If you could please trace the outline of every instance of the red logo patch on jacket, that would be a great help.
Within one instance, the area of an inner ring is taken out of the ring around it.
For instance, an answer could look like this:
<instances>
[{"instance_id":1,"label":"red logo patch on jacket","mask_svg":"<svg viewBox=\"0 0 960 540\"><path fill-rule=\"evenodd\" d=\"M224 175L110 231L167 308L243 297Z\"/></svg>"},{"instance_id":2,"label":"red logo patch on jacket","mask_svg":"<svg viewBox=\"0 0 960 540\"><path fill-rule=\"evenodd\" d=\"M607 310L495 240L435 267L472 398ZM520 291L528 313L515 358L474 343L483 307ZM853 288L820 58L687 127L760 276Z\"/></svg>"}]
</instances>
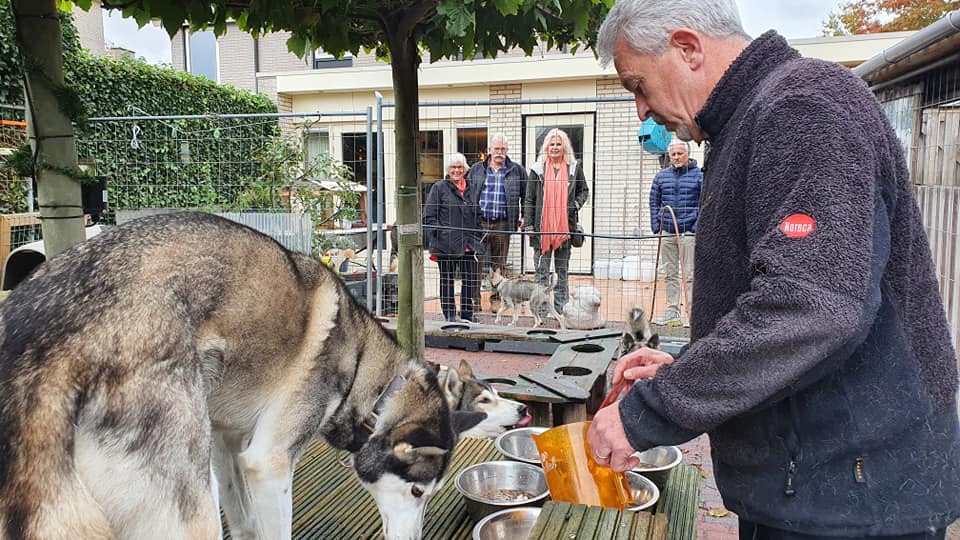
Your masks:
<instances>
[{"instance_id":1,"label":"red logo patch on jacket","mask_svg":"<svg viewBox=\"0 0 960 540\"><path fill-rule=\"evenodd\" d=\"M786 217L781 223L779 227L782 232L788 237L793 238L800 238L805 237L815 231L816 227L816 223L814 219L808 215L796 213Z\"/></svg>"}]
</instances>

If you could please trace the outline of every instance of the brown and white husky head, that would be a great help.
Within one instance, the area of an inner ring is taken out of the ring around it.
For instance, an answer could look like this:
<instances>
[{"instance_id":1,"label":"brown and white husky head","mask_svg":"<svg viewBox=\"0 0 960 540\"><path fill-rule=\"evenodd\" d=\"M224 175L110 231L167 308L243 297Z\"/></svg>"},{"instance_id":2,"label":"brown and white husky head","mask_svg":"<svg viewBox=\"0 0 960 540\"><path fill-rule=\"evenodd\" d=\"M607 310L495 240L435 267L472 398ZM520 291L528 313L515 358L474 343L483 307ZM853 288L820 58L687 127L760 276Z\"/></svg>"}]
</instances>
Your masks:
<instances>
[{"instance_id":1,"label":"brown and white husky head","mask_svg":"<svg viewBox=\"0 0 960 540\"><path fill-rule=\"evenodd\" d=\"M494 438L512 427L521 427L529 424L532 417L528 414L526 404L500 397L492 385L475 377L471 367L465 360L461 360L458 369L442 368L446 373L446 378L441 373L441 381L451 410L467 413L472 412L484 413L485 419L459 435L468 437Z\"/></svg>"},{"instance_id":2,"label":"brown and white husky head","mask_svg":"<svg viewBox=\"0 0 960 540\"><path fill-rule=\"evenodd\" d=\"M659 335L652 332L644 310L638 307L633 307L628 314L626 324L627 328L622 337L621 344L620 356L644 347L654 348L658 348L660 343Z\"/></svg>"}]
</instances>

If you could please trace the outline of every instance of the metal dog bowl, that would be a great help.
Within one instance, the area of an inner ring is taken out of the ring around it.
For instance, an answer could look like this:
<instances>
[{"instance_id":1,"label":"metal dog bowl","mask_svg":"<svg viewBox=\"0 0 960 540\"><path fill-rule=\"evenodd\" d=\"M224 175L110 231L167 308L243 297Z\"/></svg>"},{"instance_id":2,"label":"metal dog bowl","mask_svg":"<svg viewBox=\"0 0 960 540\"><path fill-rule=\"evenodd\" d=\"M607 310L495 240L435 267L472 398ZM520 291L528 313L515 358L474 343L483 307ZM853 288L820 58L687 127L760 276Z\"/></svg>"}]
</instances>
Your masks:
<instances>
[{"instance_id":1,"label":"metal dog bowl","mask_svg":"<svg viewBox=\"0 0 960 540\"><path fill-rule=\"evenodd\" d=\"M659 490L653 481L637 473L627 470L626 475L633 499L633 505L628 507L627 510L636 511L646 510L651 507L658 501L660 494Z\"/></svg>"},{"instance_id":2,"label":"metal dog bowl","mask_svg":"<svg viewBox=\"0 0 960 540\"><path fill-rule=\"evenodd\" d=\"M678 447L674 446L659 446L637 454L640 460L640 464L633 469L635 472L642 473L667 471L679 464L682 460L682 453Z\"/></svg>"},{"instance_id":3,"label":"metal dog bowl","mask_svg":"<svg viewBox=\"0 0 960 540\"><path fill-rule=\"evenodd\" d=\"M515 461L491 461L480 463L467 467L458 474L455 481L456 488L464 496L468 512L472 519L479 520L493 512L505 509L526 506L541 506L549 494L544 473L539 467L526 463Z\"/></svg>"},{"instance_id":4,"label":"metal dog bowl","mask_svg":"<svg viewBox=\"0 0 960 540\"><path fill-rule=\"evenodd\" d=\"M527 538L535 525L542 509L534 507L520 507L501 510L487 516L480 520L472 530L472 540L517 540Z\"/></svg>"},{"instance_id":5,"label":"metal dog bowl","mask_svg":"<svg viewBox=\"0 0 960 540\"><path fill-rule=\"evenodd\" d=\"M495 441L496 448L505 456L510 459L522 462L536 465L540 465L539 453L535 443L531 436L542 433L548 429L547 427L523 427L506 431L498 436Z\"/></svg>"}]
</instances>

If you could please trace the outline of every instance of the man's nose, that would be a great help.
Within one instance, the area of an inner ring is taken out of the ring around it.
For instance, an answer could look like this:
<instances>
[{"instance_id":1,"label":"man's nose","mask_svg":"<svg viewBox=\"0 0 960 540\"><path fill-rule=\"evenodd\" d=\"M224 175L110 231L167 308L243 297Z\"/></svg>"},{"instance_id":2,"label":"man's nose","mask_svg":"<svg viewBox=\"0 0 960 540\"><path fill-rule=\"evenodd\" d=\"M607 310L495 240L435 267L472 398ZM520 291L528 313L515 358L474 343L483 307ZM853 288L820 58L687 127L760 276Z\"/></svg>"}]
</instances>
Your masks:
<instances>
[{"instance_id":1,"label":"man's nose","mask_svg":"<svg viewBox=\"0 0 960 540\"><path fill-rule=\"evenodd\" d=\"M637 96L635 100L637 111L638 118L642 121L645 121L649 116L652 111L651 111L644 98Z\"/></svg>"}]
</instances>

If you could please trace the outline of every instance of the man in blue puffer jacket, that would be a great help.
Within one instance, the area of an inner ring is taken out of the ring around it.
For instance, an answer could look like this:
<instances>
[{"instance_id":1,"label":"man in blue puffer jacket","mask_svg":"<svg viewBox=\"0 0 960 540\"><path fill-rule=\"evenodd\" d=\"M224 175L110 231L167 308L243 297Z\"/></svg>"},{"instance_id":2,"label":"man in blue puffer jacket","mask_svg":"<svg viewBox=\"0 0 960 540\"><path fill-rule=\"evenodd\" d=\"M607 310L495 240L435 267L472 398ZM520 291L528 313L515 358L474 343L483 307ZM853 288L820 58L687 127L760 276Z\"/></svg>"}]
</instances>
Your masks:
<instances>
[{"instance_id":1,"label":"man in blue puffer jacket","mask_svg":"<svg viewBox=\"0 0 960 540\"><path fill-rule=\"evenodd\" d=\"M669 235L661 241L661 261L659 272L664 275L667 292L667 308L664 314L653 322L660 325L678 326L682 324L680 304L681 291L680 282L680 264L682 263L685 285L685 306L689 309L692 293L695 240L693 236L682 236L677 240L676 233L687 235L695 233L703 174L696 161L689 158L689 143L676 139L667 147L671 165L655 175L650 196L651 227L654 234L665 233Z\"/></svg>"}]
</instances>

